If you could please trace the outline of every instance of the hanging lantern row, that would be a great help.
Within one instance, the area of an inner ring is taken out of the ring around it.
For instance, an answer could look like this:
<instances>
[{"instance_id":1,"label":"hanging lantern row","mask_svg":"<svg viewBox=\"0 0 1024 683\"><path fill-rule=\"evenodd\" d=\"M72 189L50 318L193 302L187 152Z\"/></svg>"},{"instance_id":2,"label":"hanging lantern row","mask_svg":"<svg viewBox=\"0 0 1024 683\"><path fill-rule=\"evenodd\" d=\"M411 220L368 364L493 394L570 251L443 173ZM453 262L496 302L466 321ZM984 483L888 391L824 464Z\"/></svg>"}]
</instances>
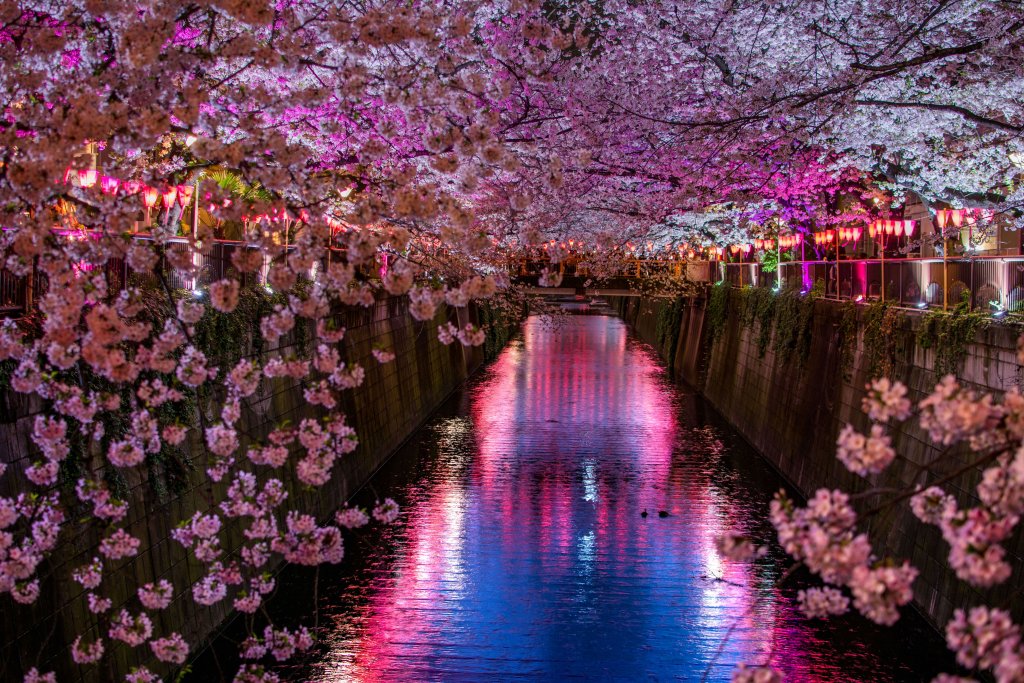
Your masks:
<instances>
[{"instance_id":1,"label":"hanging lantern row","mask_svg":"<svg viewBox=\"0 0 1024 683\"><path fill-rule=\"evenodd\" d=\"M813 235L816 246L823 246L829 244L834 241L835 234L833 230L827 230L822 232L818 232Z\"/></svg>"},{"instance_id":2,"label":"hanging lantern row","mask_svg":"<svg viewBox=\"0 0 1024 683\"><path fill-rule=\"evenodd\" d=\"M880 219L872 222L869 226L869 236L874 239L883 235L890 236L894 235L898 237L912 237L916 228L917 221L911 220L882 220Z\"/></svg>"},{"instance_id":3,"label":"hanging lantern row","mask_svg":"<svg viewBox=\"0 0 1024 683\"><path fill-rule=\"evenodd\" d=\"M196 189L194 185L168 185L160 189L150 186L140 180L122 180L112 176L100 175L96 169L86 169L78 170L68 167L64 177L65 184L73 183L80 187L87 188L98 187L103 194L114 197L120 190L126 197L138 194L147 213L159 205L168 211L176 203L183 208L191 203ZM289 215L284 208L275 208L266 213L249 216L243 215L242 220L246 228L264 223L271 224L283 222L288 225L298 222L308 223L309 215L304 209L297 217ZM212 202L213 194L208 192L203 195L203 200L207 202L207 211L212 214L219 208L229 208L234 201L227 197L221 201L219 205ZM336 229L345 225L328 216L327 223Z\"/></svg>"},{"instance_id":4,"label":"hanging lantern row","mask_svg":"<svg viewBox=\"0 0 1024 683\"><path fill-rule=\"evenodd\" d=\"M754 240L754 248L758 250L769 250L774 249L775 245L775 241L772 239L762 239L758 238Z\"/></svg>"},{"instance_id":5,"label":"hanging lantern row","mask_svg":"<svg viewBox=\"0 0 1024 683\"><path fill-rule=\"evenodd\" d=\"M191 185L170 185L161 190L149 186L138 180L122 180L113 176L102 175L95 169L75 169L68 167L65 173L64 180L65 184L73 183L81 188L90 188L97 187L105 195L114 196L121 192L127 196L139 194L145 207L152 210L162 200L162 206L169 209L176 202L183 207L191 201L195 187Z\"/></svg>"},{"instance_id":6,"label":"hanging lantern row","mask_svg":"<svg viewBox=\"0 0 1024 683\"><path fill-rule=\"evenodd\" d=\"M802 244L803 240L802 234L798 233L793 235L781 236L779 239L779 244L782 249L789 249Z\"/></svg>"},{"instance_id":7,"label":"hanging lantern row","mask_svg":"<svg viewBox=\"0 0 1024 683\"><path fill-rule=\"evenodd\" d=\"M980 209L966 208L964 209L938 209L936 212L936 223L941 230L945 230L946 226L952 224L952 226L958 228L965 224L972 225L978 220L990 221L995 213L989 209Z\"/></svg>"},{"instance_id":8,"label":"hanging lantern row","mask_svg":"<svg viewBox=\"0 0 1024 683\"><path fill-rule=\"evenodd\" d=\"M863 233L863 229L859 227L852 228L841 228L837 229L839 240L841 242L855 242L859 240Z\"/></svg>"}]
</instances>

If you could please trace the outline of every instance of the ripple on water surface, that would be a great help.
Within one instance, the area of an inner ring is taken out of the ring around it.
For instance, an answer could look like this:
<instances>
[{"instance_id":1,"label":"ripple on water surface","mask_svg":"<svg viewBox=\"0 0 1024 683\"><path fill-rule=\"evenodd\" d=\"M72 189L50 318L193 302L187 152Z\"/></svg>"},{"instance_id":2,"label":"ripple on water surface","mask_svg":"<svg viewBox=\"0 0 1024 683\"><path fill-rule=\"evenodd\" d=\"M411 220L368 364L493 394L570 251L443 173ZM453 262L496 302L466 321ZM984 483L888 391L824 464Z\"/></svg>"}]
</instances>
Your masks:
<instances>
[{"instance_id":1,"label":"ripple on water surface","mask_svg":"<svg viewBox=\"0 0 1024 683\"><path fill-rule=\"evenodd\" d=\"M321 622L331 626L314 660L295 672L297 679L323 681L504 680L523 678L546 680L728 680L736 662L771 663L785 671L790 681L927 681L948 659L935 635L916 622L891 631L878 630L857 616L827 623L806 621L797 614L791 593L774 588L780 558L772 556L753 566L731 562L717 554L714 539L727 530L743 530L769 540L764 512L780 480L690 395L671 383L652 350L634 339L618 318L573 315L567 319L529 318L520 337L376 476L371 485L376 494L394 496L403 506L402 522L349 547L349 557L336 573L320 580Z\"/></svg>"}]
</instances>

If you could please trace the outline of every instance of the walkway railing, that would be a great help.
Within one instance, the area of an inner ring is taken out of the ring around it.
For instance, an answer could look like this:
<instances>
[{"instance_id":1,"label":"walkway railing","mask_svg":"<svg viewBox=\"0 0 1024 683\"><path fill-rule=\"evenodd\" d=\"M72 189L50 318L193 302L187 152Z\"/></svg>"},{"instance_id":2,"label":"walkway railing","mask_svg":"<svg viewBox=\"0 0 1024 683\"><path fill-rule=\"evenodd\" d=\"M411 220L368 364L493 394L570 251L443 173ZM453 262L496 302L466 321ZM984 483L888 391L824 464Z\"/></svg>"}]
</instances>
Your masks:
<instances>
[{"instance_id":1,"label":"walkway railing","mask_svg":"<svg viewBox=\"0 0 1024 683\"><path fill-rule=\"evenodd\" d=\"M786 262L779 264L778 277L782 287L792 287L808 290L818 284L826 298L838 300L872 300L883 299L905 307L923 307L952 308L966 300L971 310L1024 312L1024 256L993 256L964 259L916 258L850 260ZM775 273L764 273L759 263L724 263L724 280L735 286L775 286Z\"/></svg>"}]
</instances>

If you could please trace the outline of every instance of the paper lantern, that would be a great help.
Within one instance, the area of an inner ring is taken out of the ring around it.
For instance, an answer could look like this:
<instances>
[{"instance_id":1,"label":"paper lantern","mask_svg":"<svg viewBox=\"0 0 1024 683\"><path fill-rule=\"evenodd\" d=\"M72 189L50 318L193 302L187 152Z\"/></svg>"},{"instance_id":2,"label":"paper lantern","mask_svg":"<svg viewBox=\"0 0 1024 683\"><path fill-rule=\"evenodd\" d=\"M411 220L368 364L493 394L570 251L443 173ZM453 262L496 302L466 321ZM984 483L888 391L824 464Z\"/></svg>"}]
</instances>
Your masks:
<instances>
[{"instance_id":1,"label":"paper lantern","mask_svg":"<svg viewBox=\"0 0 1024 683\"><path fill-rule=\"evenodd\" d=\"M859 227L852 229L852 235L854 241L859 241L861 238L863 233L863 229Z\"/></svg>"},{"instance_id":2,"label":"paper lantern","mask_svg":"<svg viewBox=\"0 0 1024 683\"><path fill-rule=\"evenodd\" d=\"M162 198L164 207L169 209L175 201L177 194L177 187L171 186L165 191L161 193Z\"/></svg>"},{"instance_id":3,"label":"paper lantern","mask_svg":"<svg viewBox=\"0 0 1024 683\"><path fill-rule=\"evenodd\" d=\"M78 170L78 176L79 186L87 188L92 187L96 184L98 176L96 169L89 169L87 170Z\"/></svg>"},{"instance_id":4,"label":"paper lantern","mask_svg":"<svg viewBox=\"0 0 1024 683\"><path fill-rule=\"evenodd\" d=\"M893 229L894 233L897 237L901 237L903 233L904 221L901 220L897 221L893 221Z\"/></svg>"},{"instance_id":5,"label":"paper lantern","mask_svg":"<svg viewBox=\"0 0 1024 683\"><path fill-rule=\"evenodd\" d=\"M764 243L763 239L759 238L755 238L754 243L754 248L760 250L764 248Z\"/></svg>"},{"instance_id":6,"label":"paper lantern","mask_svg":"<svg viewBox=\"0 0 1024 683\"><path fill-rule=\"evenodd\" d=\"M891 220L884 220L884 230L886 235L893 235L895 228L895 221Z\"/></svg>"},{"instance_id":7,"label":"paper lantern","mask_svg":"<svg viewBox=\"0 0 1024 683\"><path fill-rule=\"evenodd\" d=\"M772 239L768 239L764 241L764 248L770 250L774 248L774 240Z\"/></svg>"},{"instance_id":8,"label":"paper lantern","mask_svg":"<svg viewBox=\"0 0 1024 683\"><path fill-rule=\"evenodd\" d=\"M190 185L181 185L177 187L177 200L180 206L184 208L188 204L190 203L194 189L194 187Z\"/></svg>"},{"instance_id":9,"label":"paper lantern","mask_svg":"<svg viewBox=\"0 0 1024 683\"><path fill-rule=\"evenodd\" d=\"M905 235L909 238L914 234L915 228L915 221L911 220L904 220L904 231Z\"/></svg>"},{"instance_id":10,"label":"paper lantern","mask_svg":"<svg viewBox=\"0 0 1024 683\"><path fill-rule=\"evenodd\" d=\"M115 195L121 182L116 177L106 176L102 176L100 183L102 193L109 195Z\"/></svg>"},{"instance_id":11,"label":"paper lantern","mask_svg":"<svg viewBox=\"0 0 1024 683\"><path fill-rule=\"evenodd\" d=\"M159 197L159 192L156 188L146 187L143 193L143 201L146 207L152 209L156 204Z\"/></svg>"},{"instance_id":12,"label":"paper lantern","mask_svg":"<svg viewBox=\"0 0 1024 683\"><path fill-rule=\"evenodd\" d=\"M960 228L963 223L965 211L961 209L957 209L955 210L951 210L951 217L954 227Z\"/></svg>"}]
</instances>

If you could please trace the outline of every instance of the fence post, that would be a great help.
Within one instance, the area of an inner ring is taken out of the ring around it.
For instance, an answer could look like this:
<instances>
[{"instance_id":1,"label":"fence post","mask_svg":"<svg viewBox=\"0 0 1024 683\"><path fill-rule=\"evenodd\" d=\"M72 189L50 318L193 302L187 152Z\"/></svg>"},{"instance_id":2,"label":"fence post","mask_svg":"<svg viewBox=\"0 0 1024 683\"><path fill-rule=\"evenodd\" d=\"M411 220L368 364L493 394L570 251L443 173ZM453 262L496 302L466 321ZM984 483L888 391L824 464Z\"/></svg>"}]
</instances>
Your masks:
<instances>
[{"instance_id":1,"label":"fence post","mask_svg":"<svg viewBox=\"0 0 1024 683\"><path fill-rule=\"evenodd\" d=\"M26 314L30 312L34 306L34 302L35 286L37 274L36 266L37 262L37 257L33 257L32 266L25 285L24 310Z\"/></svg>"},{"instance_id":2,"label":"fence post","mask_svg":"<svg viewBox=\"0 0 1024 683\"><path fill-rule=\"evenodd\" d=\"M948 311L948 277L947 262L948 242L945 238L945 234L943 229L943 311Z\"/></svg>"}]
</instances>

